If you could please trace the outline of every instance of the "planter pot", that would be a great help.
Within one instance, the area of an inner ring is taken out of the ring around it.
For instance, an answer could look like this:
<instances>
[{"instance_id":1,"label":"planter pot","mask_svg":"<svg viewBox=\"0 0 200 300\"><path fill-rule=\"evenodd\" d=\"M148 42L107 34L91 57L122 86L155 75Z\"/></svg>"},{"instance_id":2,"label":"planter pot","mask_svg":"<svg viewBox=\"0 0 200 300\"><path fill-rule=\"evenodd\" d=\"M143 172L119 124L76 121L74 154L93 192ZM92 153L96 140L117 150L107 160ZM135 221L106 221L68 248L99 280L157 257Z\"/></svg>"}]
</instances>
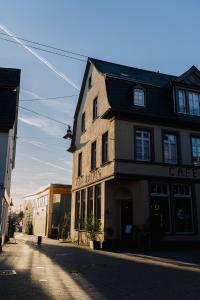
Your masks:
<instances>
[{"instance_id":1,"label":"planter pot","mask_svg":"<svg viewBox=\"0 0 200 300\"><path fill-rule=\"evenodd\" d=\"M89 243L90 249L94 249L92 250L96 249L98 250L99 248L100 250L100 241L91 240L90 242L89 240Z\"/></svg>"}]
</instances>

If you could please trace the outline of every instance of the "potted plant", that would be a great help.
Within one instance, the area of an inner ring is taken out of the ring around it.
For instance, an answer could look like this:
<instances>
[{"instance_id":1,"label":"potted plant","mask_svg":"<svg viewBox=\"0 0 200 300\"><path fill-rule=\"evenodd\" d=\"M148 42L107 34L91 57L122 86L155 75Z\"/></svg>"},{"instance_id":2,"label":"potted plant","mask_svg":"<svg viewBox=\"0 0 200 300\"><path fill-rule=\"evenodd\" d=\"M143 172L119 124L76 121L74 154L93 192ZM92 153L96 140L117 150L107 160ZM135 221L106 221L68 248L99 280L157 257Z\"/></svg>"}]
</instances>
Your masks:
<instances>
[{"instance_id":1,"label":"potted plant","mask_svg":"<svg viewBox=\"0 0 200 300\"><path fill-rule=\"evenodd\" d=\"M100 249L100 245L99 236L102 232L101 227L101 221L98 219L92 216L87 220L87 222L85 224L85 229L87 233L87 236L89 240L89 244L91 249Z\"/></svg>"}]
</instances>

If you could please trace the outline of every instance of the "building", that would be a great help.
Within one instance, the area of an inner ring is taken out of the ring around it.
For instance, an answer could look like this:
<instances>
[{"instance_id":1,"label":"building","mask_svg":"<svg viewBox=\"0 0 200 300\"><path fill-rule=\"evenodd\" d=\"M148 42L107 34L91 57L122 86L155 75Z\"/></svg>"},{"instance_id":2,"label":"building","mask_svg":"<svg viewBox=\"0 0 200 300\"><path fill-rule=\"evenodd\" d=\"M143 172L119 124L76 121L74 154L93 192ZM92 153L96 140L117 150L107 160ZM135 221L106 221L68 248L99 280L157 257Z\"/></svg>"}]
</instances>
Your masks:
<instances>
[{"instance_id":1,"label":"building","mask_svg":"<svg viewBox=\"0 0 200 300\"><path fill-rule=\"evenodd\" d=\"M39 236L45 236L54 238L61 237L63 230L70 233L70 223L71 201L71 186L62 184L50 184L47 186L42 188L38 191L36 193L30 194L24 197L24 231L28 233L30 228L33 234Z\"/></svg>"},{"instance_id":2,"label":"building","mask_svg":"<svg viewBox=\"0 0 200 300\"><path fill-rule=\"evenodd\" d=\"M16 139L17 135L17 127L18 107L19 97L20 75L20 70L16 69L0 68L0 250L4 242L7 234L8 212L10 201L11 201L10 196L11 174L15 164Z\"/></svg>"},{"instance_id":3,"label":"building","mask_svg":"<svg viewBox=\"0 0 200 300\"><path fill-rule=\"evenodd\" d=\"M124 240L133 238L135 228L143 228L148 225L150 221L156 223L165 233L165 239L172 240L200 240L200 112L200 71L194 66L178 77L116 64L89 58L87 63L77 107L75 112L72 141L69 151L73 153L72 213L71 224L71 238L76 241L78 234L78 223L83 224L91 214L96 218L101 220L102 227L105 233L110 233L112 239ZM79 239L85 240L84 225L79 228Z\"/></svg>"}]
</instances>

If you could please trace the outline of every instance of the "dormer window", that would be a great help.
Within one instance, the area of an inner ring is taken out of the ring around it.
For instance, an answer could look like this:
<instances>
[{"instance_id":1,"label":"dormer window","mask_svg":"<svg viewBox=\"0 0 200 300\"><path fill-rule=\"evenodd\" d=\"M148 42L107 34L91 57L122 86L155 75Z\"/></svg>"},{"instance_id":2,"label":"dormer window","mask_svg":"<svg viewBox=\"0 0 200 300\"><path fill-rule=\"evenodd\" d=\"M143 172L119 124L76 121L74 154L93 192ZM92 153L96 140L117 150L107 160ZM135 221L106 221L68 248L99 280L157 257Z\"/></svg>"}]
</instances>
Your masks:
<instances>
[{"instance_id":1,"label":"dormer window","mask_svg":"<svg viewBox=\"0 0 200 300\"><path fill-rule=\"evenodd\" d=\"M145 106L145 102L144 97L145 99L144 90L140 88L135 88L134 91L134 99L133 99L134 101L134 105L143 107Z\"/></svg>"},{"instance_id":2,"label":"dormer window","mask_svg":"<svg viewBox=\"0 0 200 300\"><path fill-rule=\"evenodd\" d=\"M186 106L185 91L183 90L178 90L178 112L182 113L186 113Z\"/></svg>"},{"instance_id":3,"label":"dormer window","mask_svg":"<svg viewBox=\"0 0 200 300\"><path fill-rule=\"evenodd\" d=\"M178 89L176 94L177 96L177 109L178 113L183 113L193 115L200 116L200 94L196 92L185 90Z\"/></svg>"}]
</instances>

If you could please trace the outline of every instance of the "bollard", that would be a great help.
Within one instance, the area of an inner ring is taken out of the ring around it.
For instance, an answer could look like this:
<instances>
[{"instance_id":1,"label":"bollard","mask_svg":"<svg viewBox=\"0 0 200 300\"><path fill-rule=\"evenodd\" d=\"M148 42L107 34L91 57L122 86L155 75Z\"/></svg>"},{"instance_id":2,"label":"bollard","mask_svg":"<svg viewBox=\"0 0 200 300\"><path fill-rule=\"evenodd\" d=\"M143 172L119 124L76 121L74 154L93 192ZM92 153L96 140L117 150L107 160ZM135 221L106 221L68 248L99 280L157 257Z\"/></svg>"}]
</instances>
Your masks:
<instances>
[{"instance_id":1,"label":"bollard","mask_svg":"<svg viewBox=\"0 0 200 300\"><path fill-rule=\"evenodd\" d=\"M40 245L41 245L42 241L42 236L38 236L37 240L37 244Z\"/></svg>"}]
</instances>

